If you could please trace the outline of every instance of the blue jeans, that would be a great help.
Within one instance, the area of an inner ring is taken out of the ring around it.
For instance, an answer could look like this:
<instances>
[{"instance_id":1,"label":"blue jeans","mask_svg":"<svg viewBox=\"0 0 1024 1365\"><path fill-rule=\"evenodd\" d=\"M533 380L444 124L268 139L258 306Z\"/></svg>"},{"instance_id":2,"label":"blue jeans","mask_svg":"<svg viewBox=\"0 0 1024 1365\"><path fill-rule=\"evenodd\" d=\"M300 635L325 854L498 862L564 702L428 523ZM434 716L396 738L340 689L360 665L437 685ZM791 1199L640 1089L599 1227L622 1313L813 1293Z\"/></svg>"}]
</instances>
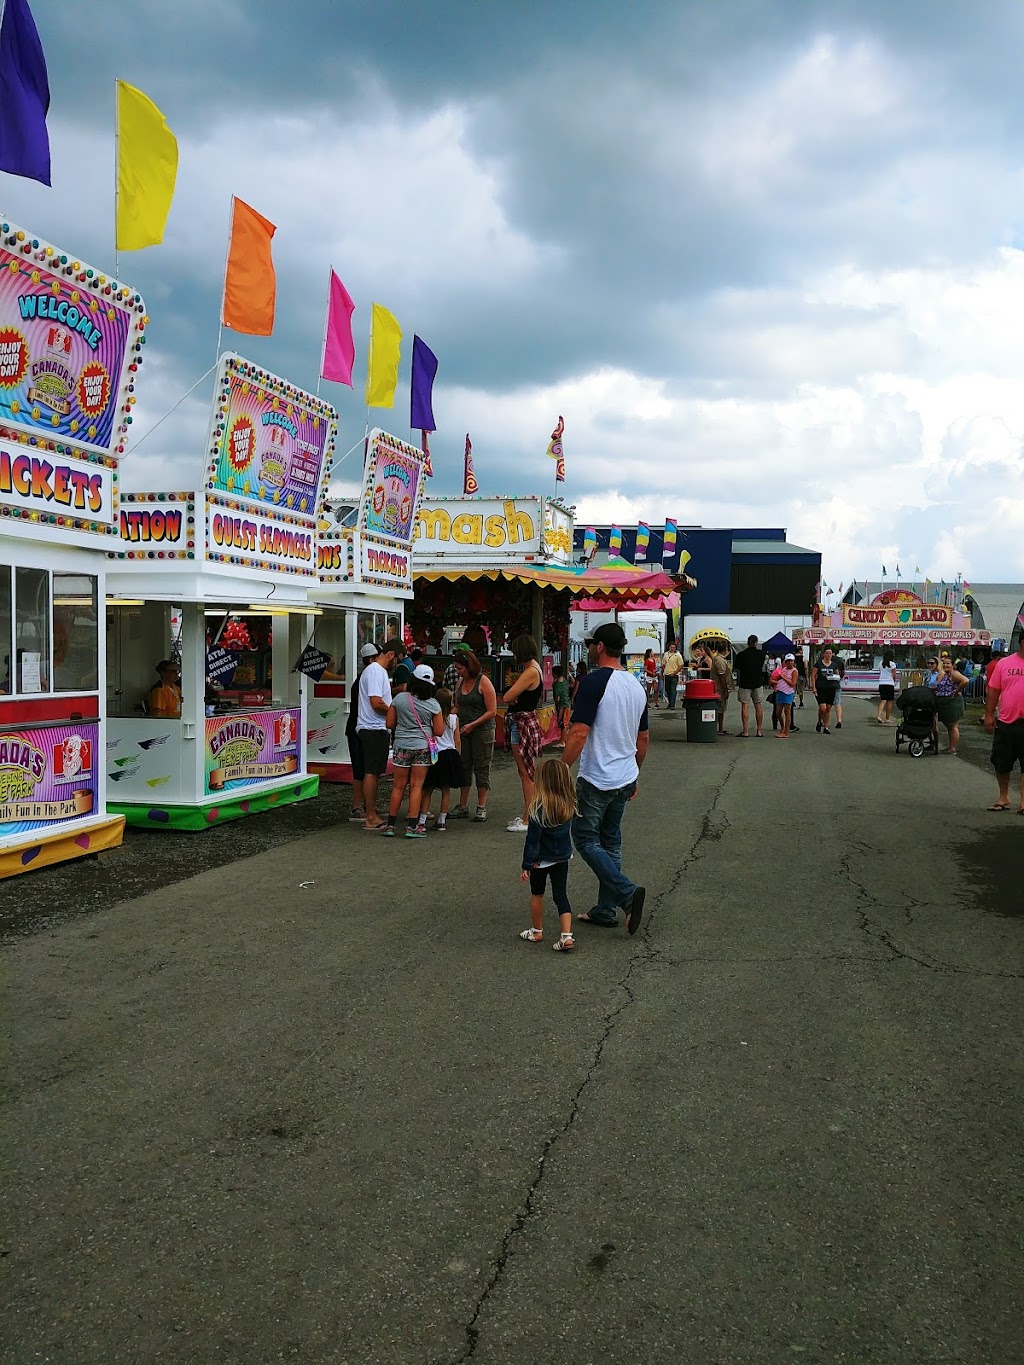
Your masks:
<instances>
[{"instance_id":1,"label":"blue jeans","mask_svg":"<svg viewBox=\"0 0 1024 1365\"><path fill-rule=\"evenodd\" d=\"M599 892L597 905L589 914L594 923L616 924L618 908L628 906L637 888L621 871L621 819L635 784L607 791L595 787L583 777L577 781L577 796L579 812L572 821L572 840L580 855L598 878Z\"/></svg>"}]
</instances>

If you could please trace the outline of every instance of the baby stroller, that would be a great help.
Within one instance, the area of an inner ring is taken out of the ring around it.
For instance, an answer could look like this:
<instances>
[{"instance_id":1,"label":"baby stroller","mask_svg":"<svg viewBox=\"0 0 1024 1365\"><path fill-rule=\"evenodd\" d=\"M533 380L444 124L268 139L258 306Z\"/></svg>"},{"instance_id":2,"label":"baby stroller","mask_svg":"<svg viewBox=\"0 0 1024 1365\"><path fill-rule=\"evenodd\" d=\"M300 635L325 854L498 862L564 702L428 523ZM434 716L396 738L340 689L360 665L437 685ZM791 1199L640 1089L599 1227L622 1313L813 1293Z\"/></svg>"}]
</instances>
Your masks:
<instances>
[{"instance_id":1,"label":"baby stroller","mask_svg":"<svg viewBox=\"0 0 1024 1365\"><path fill-rule=\"evenodd\" d=\"M919 757L929 748L935 753L939 752L935 732L938 707L937 700L931 689L923 686L914 686L903 691L895 703L902 716L895 733L896 752L906 741L910 756Z\"/></svg>"}]
</instances>

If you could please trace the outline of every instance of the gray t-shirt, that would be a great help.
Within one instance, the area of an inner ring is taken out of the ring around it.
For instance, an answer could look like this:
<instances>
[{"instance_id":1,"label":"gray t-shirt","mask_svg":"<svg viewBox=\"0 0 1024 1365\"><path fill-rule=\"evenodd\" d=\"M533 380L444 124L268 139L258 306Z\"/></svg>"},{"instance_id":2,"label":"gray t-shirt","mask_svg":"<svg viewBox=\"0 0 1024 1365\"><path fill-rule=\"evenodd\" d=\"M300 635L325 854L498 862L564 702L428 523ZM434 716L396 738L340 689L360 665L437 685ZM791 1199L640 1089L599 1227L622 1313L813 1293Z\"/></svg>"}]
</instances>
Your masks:
<instances>
[{"instance_id":1,"label":"gray t-shirt","mask_svg":"<svg viewBox=\"0 0 1024 1365\"><path fill-rule=\"evenodd\" d=\"M418 700L406 691L392 698L397 718L394 743L395 749L418 750L428 749L428 741L432 734L432 721L434 716L440 713L440 707L436 699ZM417 714L419 718L419 725L416 719Z\"/></svg>"}]
</instances>

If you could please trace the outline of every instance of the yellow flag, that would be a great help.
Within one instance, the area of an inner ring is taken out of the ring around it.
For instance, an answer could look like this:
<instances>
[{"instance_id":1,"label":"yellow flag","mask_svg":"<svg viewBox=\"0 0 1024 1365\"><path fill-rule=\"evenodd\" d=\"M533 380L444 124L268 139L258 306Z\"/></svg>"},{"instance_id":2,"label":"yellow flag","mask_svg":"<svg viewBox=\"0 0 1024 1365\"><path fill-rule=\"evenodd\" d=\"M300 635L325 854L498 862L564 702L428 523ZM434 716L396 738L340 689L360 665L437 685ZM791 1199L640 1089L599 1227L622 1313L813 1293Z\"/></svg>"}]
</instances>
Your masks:
<instances>
[{"instance_id":1,"label":"yellow flag","mask_svg":"<svg viewBox=\"0 0 1024 1365\"><path fill-rule=\"evenodd\" d=\"M386 308L374 302L372 312L366 388L366 407L393 407L397 385L402 331L396 319Z\"/></svg>"},{"instance_id":2,"label":"yellow flag","mask_svg":"<svg viewBox=\"0 0 1024 1365\"><path fill-rule=\"evenodd\" d=\"M178 160L177 142L160 111L145 94L120 79L117 83L118 135L116 246L117 251L142 249L162 242L167 217L174 192Z\"/></svg>"}]
</instances>

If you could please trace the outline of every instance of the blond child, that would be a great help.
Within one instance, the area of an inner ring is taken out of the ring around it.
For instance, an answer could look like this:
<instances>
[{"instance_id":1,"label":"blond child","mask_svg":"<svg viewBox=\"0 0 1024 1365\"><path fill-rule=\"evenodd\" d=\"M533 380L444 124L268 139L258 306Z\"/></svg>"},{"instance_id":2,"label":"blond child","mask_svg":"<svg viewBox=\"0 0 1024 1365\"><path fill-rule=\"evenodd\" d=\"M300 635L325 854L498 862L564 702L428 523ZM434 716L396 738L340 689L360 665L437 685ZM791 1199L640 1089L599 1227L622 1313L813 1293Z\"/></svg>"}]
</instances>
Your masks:
<instances>
[{"instance_id":1,"label":"blond child","mask_svg":"<svg viewBox=\"0 0 1024 1365\"><path fill-rule=\"evenodd\" d=\"M543 941L543 916L545 887L549 879L560 922L559 941L553 944L554 951L571 951L576 947L571 930L572 912L567 893L568 864L572 856L571 822L576 809L575 784L570 770L560 759L547 758L536 766L533 791L528 811L528 824L520 880L530 884L532 927L521 932L520 937L531 944Z\"/></svg>"}]
</instances>

